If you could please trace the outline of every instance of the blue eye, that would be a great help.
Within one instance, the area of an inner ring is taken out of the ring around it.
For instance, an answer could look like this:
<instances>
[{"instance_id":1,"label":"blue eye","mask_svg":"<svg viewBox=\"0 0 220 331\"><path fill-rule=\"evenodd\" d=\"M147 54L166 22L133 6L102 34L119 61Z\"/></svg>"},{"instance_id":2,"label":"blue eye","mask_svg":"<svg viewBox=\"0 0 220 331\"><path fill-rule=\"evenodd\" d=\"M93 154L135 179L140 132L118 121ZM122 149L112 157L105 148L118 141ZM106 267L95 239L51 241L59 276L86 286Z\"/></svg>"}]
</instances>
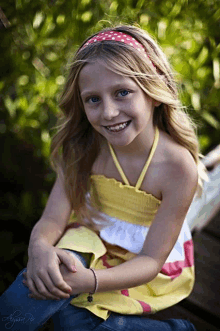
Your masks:
<instances>
[{"instance_id":1,"label":"blue eye","mask_svg":"<svg viewBox=\"0 0 220 331\"><path fill-rule=\"evenodd\" d=\"M130 92L127 90L123 90L118 93L123 97L129 94Z\"/></svg>"},{"instance_id":2,"label":"blue eye","mask_svg":"<svg viewBox=\"0 0 220 331\"><path fill-rule=\"evenodd\" d=\"M89 98L89 102L90 101L93 103L97 103L99 101L99 97L93 97Z\"/></svg>"}]
</instances>

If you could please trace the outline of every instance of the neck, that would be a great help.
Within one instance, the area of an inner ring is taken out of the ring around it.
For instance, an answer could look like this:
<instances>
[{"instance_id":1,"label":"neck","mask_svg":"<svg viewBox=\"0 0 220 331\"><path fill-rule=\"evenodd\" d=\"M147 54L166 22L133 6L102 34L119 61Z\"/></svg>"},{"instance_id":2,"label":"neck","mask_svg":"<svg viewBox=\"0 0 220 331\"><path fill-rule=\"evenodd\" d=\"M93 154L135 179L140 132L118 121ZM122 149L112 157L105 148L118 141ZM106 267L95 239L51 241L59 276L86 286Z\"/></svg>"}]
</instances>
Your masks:
<instances>
[{"instance_id":1,"label":"neck","mask_svg":"<svg viewBox=\"0 0 220 331\"><path fill-rule=\"evenodd\" d=\"M126 155L128 155L134 157L140 157L149 153L152 147L154 141L155 135L155 127L152 126L151 128L147 130L147 134L137 136L131 143L126 146L112 146L117 154Z\"/></svg>"}]
</instances>

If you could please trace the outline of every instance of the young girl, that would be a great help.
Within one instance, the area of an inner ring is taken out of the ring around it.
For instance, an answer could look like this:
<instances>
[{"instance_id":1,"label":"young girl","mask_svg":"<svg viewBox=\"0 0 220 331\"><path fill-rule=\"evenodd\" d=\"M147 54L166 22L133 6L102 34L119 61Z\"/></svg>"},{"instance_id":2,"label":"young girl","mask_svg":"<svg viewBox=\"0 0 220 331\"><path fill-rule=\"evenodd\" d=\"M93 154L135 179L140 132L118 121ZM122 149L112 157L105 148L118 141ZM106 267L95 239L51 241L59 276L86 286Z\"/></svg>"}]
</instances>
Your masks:
<instances>
[{"instance_id":1,"label":"young girl","mask_svg":"<svg viewBox=\"0 0 220 331\"><path fill-rule=\"evenodd\" d=\"M76 53L61 100L63 115L59 129L52 142L52 160L58 175L43 215L32 231L29 246L29 259L26 272L20 275L2 297L2 325L13 330L35 330L52 315L54 320L55 330L195 330L189 321L179 320L156 321L139 315L149 314L170 307L188 296L192 290L194 281L193 246L191 235L185 217L195 193L200 194L205 171L199 158L198 141L194 131L195 125L183 110L178 97L177 90L170 67L164 54L155 42L145 31L133 26L120 26L110 29L105 29L86 40Z\"/></svg>"}]
</instances>

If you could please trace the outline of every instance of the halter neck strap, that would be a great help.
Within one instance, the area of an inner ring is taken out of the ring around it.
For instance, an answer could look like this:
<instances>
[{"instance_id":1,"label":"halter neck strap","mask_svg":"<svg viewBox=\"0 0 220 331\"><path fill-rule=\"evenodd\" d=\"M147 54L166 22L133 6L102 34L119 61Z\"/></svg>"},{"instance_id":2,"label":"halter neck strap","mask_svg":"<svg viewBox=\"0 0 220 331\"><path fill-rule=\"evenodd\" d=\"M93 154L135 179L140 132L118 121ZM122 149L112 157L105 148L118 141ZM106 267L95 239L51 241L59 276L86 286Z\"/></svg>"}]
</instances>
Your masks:
<instances>
[{"instance_id":1,"label":"halter neck strap","mask_svg":"<svg viewBox=\"0 0 220 331\"><path fill-rule=\"evenodd\" d=\"M155 135L153 144L148 158L139 177L137 182L135 186L136 190L140 188L143 181L148 168L152 158L155 152L156 148L158 144L159 138L159 131L157 127L155 129ZM109 142L108 141L108 145L114 162L116 167L120 174L122 179L125 184L130 186L129 182L118 160L113 148Z\"/></svg>"}]
</instances>

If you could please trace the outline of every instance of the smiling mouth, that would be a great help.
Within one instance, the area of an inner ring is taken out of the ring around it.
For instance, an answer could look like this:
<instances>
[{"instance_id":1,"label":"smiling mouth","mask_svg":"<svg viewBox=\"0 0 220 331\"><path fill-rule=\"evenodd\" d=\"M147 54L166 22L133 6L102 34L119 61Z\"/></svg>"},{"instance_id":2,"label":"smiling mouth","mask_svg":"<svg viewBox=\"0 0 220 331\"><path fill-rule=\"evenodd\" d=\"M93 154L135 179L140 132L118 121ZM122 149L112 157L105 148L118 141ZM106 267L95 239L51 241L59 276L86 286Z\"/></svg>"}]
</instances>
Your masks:
<instances>
[{"instance_id":1,"label":"smiling mouth","mask_svg":"<svg viewBox=\"0 0 220 331\"><path fill-rule=\"evenodd\" d=\"M125 129L131 122L131 120L128 121L123 123L122 123L112 126L104 126L108 131L113 132L119 132Z\"/></svg>"}]
</instances>

